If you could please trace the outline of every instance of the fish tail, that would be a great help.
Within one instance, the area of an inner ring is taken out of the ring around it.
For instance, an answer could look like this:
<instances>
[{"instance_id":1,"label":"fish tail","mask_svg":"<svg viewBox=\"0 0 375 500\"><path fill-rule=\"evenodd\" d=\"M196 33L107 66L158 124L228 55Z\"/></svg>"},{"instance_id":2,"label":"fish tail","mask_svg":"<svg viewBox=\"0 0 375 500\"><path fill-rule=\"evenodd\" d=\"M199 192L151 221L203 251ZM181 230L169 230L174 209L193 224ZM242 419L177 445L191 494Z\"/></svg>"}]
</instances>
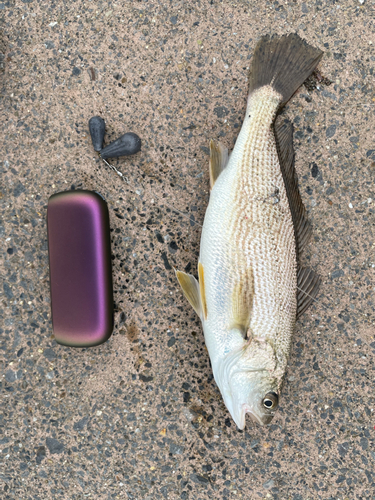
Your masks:
<instances>
[{"instance_id":1,"label":"fish tail","mask_svg":"<svg viewBox=\"0 0 375 500\"><path fill-rule=\"evenodd\" d=\"M250 94L261 87L270 85L275 90L282 95L281 107L285 104L314 70L318 64L323 54L321 50L315 48L309 45L295 33L278 37L265 36L261 38L256 47L253 55L249 79L250 84L249 89Z\"/></svg>"}]
</instances>

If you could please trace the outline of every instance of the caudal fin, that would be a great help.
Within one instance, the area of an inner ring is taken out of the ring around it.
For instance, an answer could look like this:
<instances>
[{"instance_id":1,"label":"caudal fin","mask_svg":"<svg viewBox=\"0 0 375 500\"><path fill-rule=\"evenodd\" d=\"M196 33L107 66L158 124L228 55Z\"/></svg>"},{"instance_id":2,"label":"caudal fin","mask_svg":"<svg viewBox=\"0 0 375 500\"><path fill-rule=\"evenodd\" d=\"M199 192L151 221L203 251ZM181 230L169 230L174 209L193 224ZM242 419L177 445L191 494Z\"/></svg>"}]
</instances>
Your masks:
<instances>
[{"instance_id":1,"label":"caudal fin","mask_svg":"<svg viewBox=\"0 0 375 500\"><path fill-rule=\"evenodd\" d=\"M250 83L249 87L250 93L259 88L266 85L271 85L278 93L282 95L281 107L288 101L295 92L310 75L315 69L323 55L322 51L309 45L296 34L290 34L279 37L273 36L274 37L263 36L256 46L252 61L249 79Z\"/></svg>"}]
</instances>

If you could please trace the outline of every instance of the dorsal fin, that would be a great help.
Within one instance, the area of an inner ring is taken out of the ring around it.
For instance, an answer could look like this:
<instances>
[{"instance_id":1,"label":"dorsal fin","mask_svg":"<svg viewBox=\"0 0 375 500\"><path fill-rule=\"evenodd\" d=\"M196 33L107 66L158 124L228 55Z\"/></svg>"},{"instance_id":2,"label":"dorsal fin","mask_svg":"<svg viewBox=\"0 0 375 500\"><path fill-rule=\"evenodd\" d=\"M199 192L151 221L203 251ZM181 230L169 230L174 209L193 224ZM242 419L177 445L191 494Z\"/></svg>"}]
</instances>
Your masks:
<instances>
[{"instance_id":1,"label":"dorsal fin","mask_svg":"<svg viewBox=\"0 0 375 500\"><path fill-rule=\"evenodd\" d=\"M200 318L202 318L202 307L200 295L200 290L199 283L193 275L188 274L181 271L175 270L177 278L179 282L185 296L193 308Z\"/></svg>"},{"instance_id":2,"label":"dorsal fin","mask_svg":"<svg viewBox=\"0 0 375 500\"><path fill-rule=\"evenodd\" d=\"M212 139L210 142L210 155L209 166L210 186L211 191L216 180L220 174L225 168L228 162L228 149L219 142L216 144Z\"/></svg>"},{"instance_id":3,"label":"dorsal fin","mask_svg":"<svg viewBox=\"0 0 375 500\"><path fill-rule=\"evenodd\" d=\"M301 316L314 300L318 293L321 281L319 275L309 268L305 268L299 267L297 275L297 318Z\"/></svg>"},{"instance_id":4,"label":"dorsal fin","mask_svg":"<svg viewBox=\"0 0 375 500\"><path fill-rule=\"evenodd\" d=\"M295 236L296 240L297 258L306 246L311 235L312 228L306 216L306 210L301 197L298 186L298 180L294 164L293 131L293 125L287 120L282 121L277 121L274 126L274 131L279 159L284 182L288 198L293 221Z\"/></svg>"}]
</instances>

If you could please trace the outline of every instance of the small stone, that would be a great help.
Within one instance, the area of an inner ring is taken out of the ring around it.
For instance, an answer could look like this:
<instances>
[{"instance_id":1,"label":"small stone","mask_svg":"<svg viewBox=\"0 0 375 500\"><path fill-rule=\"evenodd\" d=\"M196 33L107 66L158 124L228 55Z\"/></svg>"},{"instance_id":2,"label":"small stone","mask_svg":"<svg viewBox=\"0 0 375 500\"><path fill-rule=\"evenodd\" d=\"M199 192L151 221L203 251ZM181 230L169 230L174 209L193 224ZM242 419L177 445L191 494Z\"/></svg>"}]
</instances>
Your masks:
<instances>
[{"instance_id":1,"label":"small stone","mask_svg":"<svg viewBox=\"0 0 375 500\"><path fill-rule=\"evenodd\" d=\"M46 437L46 444L51 454L59 454L63 452L64 448L64 444L59 441L56 439L48 437L47 439Z\"/></svg>"},{"instance_id":2,"label":"small stone","mask_svg":"<svg viewBox=\"0 0 375 500\"><path fill-rule=\"evenodd\" d=\"M264 488L266 489L270 489L274 487L275 487L275 481L272 479L270 479L266 481L263 485Z\"/></svg>"},{"instance_id":3,"label":"small stone","mask_svg":"<svg viewBox=\"0 0 375 500\"><path fill-rule=\"evenodd\" d=\"M76 430L84 430L82 429L86 426L89 419L89 417L85 417L83 418L74 424L73 429Z\"/></svg>"},{"instance_id":4,"label":"small stone","mask_svg":"<svg viewBox=\"0 0 375 500\"><path fill-rule=\"evenodd\" d=\"M317 177L319 173L319 169L317 164L315 162L311 164L311 174L313 178L316 178Z\"/></svg>"},{"instance_id":5,"label":"small stone","mask_svg":"<svg viewBox=\"0 0 375 500\"><path fill-rule=\"evenodd\" d=\"M50 361L54 360L56 357L56 353L50 348L46 348L45 350L44 348L43 355Z\"/></svg>"},{"instance_id":6,"label":"small stone","mask_svg":"<svg viewBox=\"0 0 375 500\"><path fill-rule=\"evenodd\" d=\"M20 182L19 181L13 191L14 197L16 197L16 198L21 195L21 194L25 192L25 188L23 184Z\"/></svg>"},{"instance_id":7,"label":"small stone","mask_svg":"<svg viewBox=\"0 0 375 500\"><path fill-rule=\"evenodd\" d=\"M173 254L177 252L178 248L178 247L175 241L171 241L168 246L169 249L172 254L173 252Z\"/></svg>"},{"instance_id":8,"label":"small stone","mask_svg":"<svg viewBox=\"0 0 375 500\"><path fill-rule=\"evenodd\" d=\"M331 138L335 135L336 131L336 125L330 125L326 130L326 136L327 138Z\"/></svg>"},{"instance_id":9,"label":"small stone","mask_svg":"<svg viewBox=\"0 0 375 500\"><path fill-rule=\"evenodd\" d=\"M225 106L219 106L215 108L214 107L214 112L218 118L223 118L228 115L229 111L228 110Z\"/></svg>"},{"instance_id":10,"label":"small stone","mask_svg":"<svg viewBox=\"0 0 375 500\"><path fill-rule=\"evenodd\" d=\"M170 453L175 454L182 455L184 451L184 447L178 444L172 442L169 449Z\"/></svg>"},{"instance_id":11,"label":"small stone","mask_svg":"<svg viewBox=\"0 0 375 500\"><path fill-rule=\"evenodd\" d=\"M12 383L16 381L17 377L17 373L14 371L10 369L6 371L5 378L8 382Z\"/></svg>"},{"instance_id":12,"label":"small stone","mask_svg":"<svg viewBox=\"0 0 375 500\"><path fill-rule=\"evenodd\" d=\"M6 297L9 299L13 298L13 293L10 286L9 287L8 283L4 282L3 287L4 292Z\"/></svg>"},{"instance_id":13,"label":"small stone","mask_svg":"<svg viewBox=\"0 0 375 500\"><path fill-rule=\"evenodd\" d=\"M360 445L364 451L365 450L368 448L368 439L364 437L363 436L360 440Z\"/></svg>"},{"instance_id":14,"label":"small stone","mask_svg":"<svg viewBox=\"0 0 375 500\"><path fill-rule=\"evenodd\" d=\"M36 463L39 465L45 459L46 455L46 450L44 446L40 446L37 450L36 455Z\"/></svg>"},{"instance_id":15,"label":"small stone","mask_svg":"<svg viewBox=\"0 0 375 500\"><path fill-rule=\"evenodd\" d=\"M176 342L176 341L175 337L171 337L168 341L167 345L169 346L167 347L172 347Z\"/></svg>"},{"instance_id":16,"label":"small stone","mask_svg":"<svg viewBox=\"0 0 375 500\"><path fill-rule=\"evenodd\" d=\"M332 271L331 278L335 279L341 277L345 275L345 272L343 270L339 269L340 270L337 270L333 272Z\"/></svg>"},{"instance_id":17,"label":"small stone","mask_svg":"<svg viewBox=\"0 0 375 500\"><path fill-rule=\"evenodd\" d=\"M194 473L190 475L190 479L195 483L200 484L206 484L209 482L208 478L205 477Z\"/></svg>"},{"instance_id":18,"label":"small stone","mask_svg":"<svg viewBox=\"0 0 375 500\"><path fill-rule=\"evenodd\" d=\"M167 270L171 270L172 268L170 264L169 263L167 256L165 252L162 252L161 255L162 261L163 259L165 269Z\"/></svg>"},{"instance_id":19,"label":"small stone","mask_svg":"<svg viewBox=\"0 0 375 500\"><path fill-rule=\"evenodd\" d=\"M338 445L337 448L340 456L344 458L347 453L349 448L349 444L348 442L344 442L344 443Z\"/></svg>"}]
</instances>

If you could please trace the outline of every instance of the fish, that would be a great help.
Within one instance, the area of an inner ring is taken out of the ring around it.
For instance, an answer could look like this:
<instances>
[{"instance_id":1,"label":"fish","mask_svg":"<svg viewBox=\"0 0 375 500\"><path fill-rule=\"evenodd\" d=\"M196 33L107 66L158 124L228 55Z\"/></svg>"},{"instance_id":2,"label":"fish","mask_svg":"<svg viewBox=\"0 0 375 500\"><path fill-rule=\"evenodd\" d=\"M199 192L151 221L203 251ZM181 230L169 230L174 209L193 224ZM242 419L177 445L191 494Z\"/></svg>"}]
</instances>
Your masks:
<instances>
[{"instance_id":1,"label":"fish","mask_svg":"<svg viewBox=\"0 0 375 500\"><path fill-rule=\"evenodd\" d=\"M209 166L210 196L202 227L198 265L198 280L191 274L176 270L176 276L185 296L200 318L215 381L227 408L238 428L244 430L247 416L260 425L270 424L277 410L290 352L296 320L316 298L321 280L313 270L300 265L300 256L307 244L312 231L298 187L298 180L294 164L293 129L290 122L279 117L281 109L315 69L323 55L322 51L310 45L296 34L278 36L263 36L254 50L249 75L249 91L245 117L231 155L222 144L211 141Z\"/></svg>"}]
</instances>

